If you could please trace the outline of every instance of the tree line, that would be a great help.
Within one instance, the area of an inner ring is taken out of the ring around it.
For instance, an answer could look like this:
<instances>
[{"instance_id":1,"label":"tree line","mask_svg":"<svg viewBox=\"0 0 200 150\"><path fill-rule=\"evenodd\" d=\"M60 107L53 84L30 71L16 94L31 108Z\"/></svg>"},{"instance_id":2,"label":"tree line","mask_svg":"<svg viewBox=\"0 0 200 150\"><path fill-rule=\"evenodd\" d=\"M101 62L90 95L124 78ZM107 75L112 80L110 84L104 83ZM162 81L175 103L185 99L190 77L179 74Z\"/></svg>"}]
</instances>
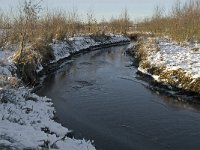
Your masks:
<instances>
[{"instance_id":1,"label":"tree line","mask_svg":"<svg viewBox=\"0 0 200 150\"><path fill-rule=\"evenodd\" d=\"M174 39L178 41L183 41L200 40L200 25L199 27L200 21L200 1L198 0L189 0L183 3L177 0L172 7L169 12L166 12L164 8L158 6L155 8L153 16L151 17L146 18L139 23L138 22L138 26L137 30L145 32L150 32L154 33L158 35L168 35Z\"/></svg>"}]
</instances>

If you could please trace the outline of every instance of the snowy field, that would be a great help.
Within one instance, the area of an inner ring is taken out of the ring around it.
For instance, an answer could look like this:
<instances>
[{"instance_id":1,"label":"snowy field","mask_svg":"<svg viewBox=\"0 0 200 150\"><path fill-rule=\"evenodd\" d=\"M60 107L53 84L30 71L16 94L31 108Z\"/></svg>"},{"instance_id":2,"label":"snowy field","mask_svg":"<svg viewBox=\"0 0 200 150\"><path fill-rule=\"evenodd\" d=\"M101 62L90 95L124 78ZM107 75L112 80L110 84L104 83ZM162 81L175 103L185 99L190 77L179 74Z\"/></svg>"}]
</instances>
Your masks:
<instances>
[{"instance_id":1,"label":"snowy field","mask_svg":"<svg viewBox=\"0 0 200 150\"><path fill-rule=\"evenodd\" d=\"M194 47L192 49L191 46L187 47L182 47L177 44L177 43L161 41L160 40L159 45L160 51L158 52L150 58L151 63L154 64L158 65L162 65L166 66L168 70L173 70L180 69L184 70L186 74L187 74L193 78L197 78L200 77L200 51L193 51ZM195 47L197 46L196 44Z\"/></svg>"},{"instance_id":2,"label":"snowy field","mask_svg":"<svg viewBox=\"0 0 200 150\"><path fill-rule=\"evenodd\" d=\"M149 63L151 67L153 66L159 68L165 68L164 72L176 70L182 70L186 76L192 80L192 82L195 82L199 77L200 79L200 46L199 44L195 42L191 43L186 43L182 44L182 45L170 40L166 38L148 38L145 42L144 47L146 54L147 52L147 57L145 61ZM142 66L139 66L138 70L142 72L150 75L156 80L159 82L163 82L160 78L160 76L149 73L148 68L149 67L145 68L141 65ZM174 77L174 81L179 80ZM170 77L173 78L173 76ZM181 85L178 86L181 87ZM167 83L167 78L166 81Z\"/></svg>"},{"instance_id":3,"label":"snowy field","mask_svg":"<svg viewBox=\"0 0 200 150\"><path fill-rule=\"evenodd\" d=\"M33 93L31 93L31 90L24 87L20 87L16 88L18 84L13 84L19 80L16 75L11 73L15 68L12 62L12 57L15 51L11 48L12 49L0 49L0 120L0 149L11 149L15 150L28 149L50 149L73 150L94 150L95 148L90 141L73 139L68 137L69 130L53 120L55 110L52 103L52 100L45 97L40 97ZM93 39L89 37L77 37L71 38L63 42L59 41L55 41L51 44L55 58L54 63L61 59L68 57L72 54L81 50L102 44L106 44L126 41L130 41L128 38L120 35L110 35L111 37L109 41L97 42ZM40 71L44 68L39 63L37 71Z\"/></svg>"}]
</instances>

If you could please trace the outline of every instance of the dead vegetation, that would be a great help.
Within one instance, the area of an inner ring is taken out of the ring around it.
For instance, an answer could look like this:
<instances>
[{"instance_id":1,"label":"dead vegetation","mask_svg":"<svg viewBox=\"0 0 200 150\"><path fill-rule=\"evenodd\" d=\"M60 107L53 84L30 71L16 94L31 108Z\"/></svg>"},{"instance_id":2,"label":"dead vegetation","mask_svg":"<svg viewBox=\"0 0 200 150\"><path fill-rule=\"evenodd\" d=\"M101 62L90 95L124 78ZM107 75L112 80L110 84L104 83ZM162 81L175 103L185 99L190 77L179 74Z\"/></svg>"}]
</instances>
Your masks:
<instances>
[{"instance_id":1,"label":"dead vegetation","mask_svg":"<svg viewBox=\"0 0 200 150\"><path fill-rule=\"evenodd\" d=\"M168 35L170 36L177 41L183 42L182 41L200 40L200 25L199 27L200 22L199 17L200 19L200 1L198 0L190 0L183 3L179 2L181 1L176 1L176 2L173 6L169 12L165 12L165 9L161 7L156 7L154 11L154 15L152 17L144 19L143 21L138 24L138 26L137 30L145 32L150 32L154 33L158 35Z\"/></svg>"},{"instance_id":2,"label":"dead vegetation","mask_svg":"<svg viewBox=\"0 0 200 150\"><path fill-rule=\"evenodd\" d=\"M159 78L162 84L169 85L173 86L174 87L182 89L188 92L200 93L200 89L199 85L200 83L200 79L198 78L194 79L189 75L181 69L173 70L168 70L164 67L153 67L149 69L149 72L154 75L159 75Z\"/></svg>"},{"instance_id":3,"label":"dead vegetation","mask_svg":"<svg viewBox=\"0 0 200 150\"><path fill-rule=\"evenodd\" d=\"M0 87L9 88L15 88L19 86L20 84L20 80L15 77L8 77L4 75L0 75Z\"/></svg>"},{"instance_id":4,"label":"dead vegetation","mask_svg":"<svg viewBox=\"0 0 200 150\"><path fill-rule=\"evenodd\" d=\"M28 43L36 42L39 38L40 39L44 40L49 43L54 39L59 40L63 40L69 37L72 37L78 35L92 34L95 35L103 35L106 33L118 33L125 34L129 31L129 27L132 26L132 22L130 21L127 9L124 9L119 17L114 17L109 20L102 19L101 21L97 21L93 11L88 11L86 15L86 20L82 20L81 16L75 8L71 11L67 12L63 10L58 10L54 11L50 10L45 11L45 9L41 7L41 0L25 0L19 7L16 13L11 15L8 18L4 13L0 11L0 27L1 33L5 36L0 40L4 40L0 44L1 48L2 47L9 42L12 43L21 45L21 49Z\"/></svg>"}]
</instances>

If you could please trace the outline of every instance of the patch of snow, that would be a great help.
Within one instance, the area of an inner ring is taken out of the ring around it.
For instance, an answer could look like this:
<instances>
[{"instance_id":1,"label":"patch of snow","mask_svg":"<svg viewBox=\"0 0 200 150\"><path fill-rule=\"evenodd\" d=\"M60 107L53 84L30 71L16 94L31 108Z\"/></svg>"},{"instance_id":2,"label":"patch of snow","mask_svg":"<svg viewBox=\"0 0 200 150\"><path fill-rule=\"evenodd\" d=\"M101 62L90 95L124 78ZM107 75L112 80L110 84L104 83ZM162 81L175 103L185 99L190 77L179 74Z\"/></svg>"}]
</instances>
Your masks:
<instances>
[{"instance_id":1,"label":"patch of snow","mask_svg":"<svg viewBox=\"0 0 200 150\"><path fill-rule=\"evenodd\" d=\"M77 37L69 38L69 42L70 41L73 48L71 52L72 53L79 52L81 50L87 49L91 47L91 46L95 46L101 44L96 42L95 43L94 39L90 38L92 37L87 36L85 37Z\"/></svg>"},{"instance_id":2,"label":"patch of snow","mask_svg":"<svg viewBox=\"0 0 200 150\"><path fill-rule=\"evenodd\" d=\"M11 72L5 67L0 66L0 74L8 76L11 76Z\"/></svg>"},{"instance_id":3,"label":"patch of snow","mask_svg":"<svg viewBox=\"0 0 200 150\"><path fill-rule=\"evenodd\" d=\"M53 43L51 44L53 51L55 59L56 60L51 61L53 62L51 63L56 62L62 59L66 58L70 56L70 50L71 48L68 43L64 42L55 42L57 43Z\"/></svg>"},{"instance_id":4,"label":"patch of snow","mask_svg":"<svg viewBox=\"0 0 200 150\"><path fill-rule=\"evenodd\" d=\"M36 71L38 73L43 70L43 66L40 64L39 64Z\"/></svg>"},{"instance_id":5,"label":"patch of snow","mask_svg":"<svg viewBox=\"0 0 200 150\"><path fill-rule=\"evenodd\" d=\"M110 35L111 39L107 41L106 40L106 44L107 42L110 43L108 42L112 43L115 43L123 41L129 41L129 38L123 35L119 34L110 34L112 33L108 34L109 37Z\"/></svg>"},{"instance_id":6,"label":"patch of snow","mask_svg":"<svg viewBox=\"0 0 200 150\"><path fill-rule=\"evenodd\" d=\"M55 111L54 106L53 108L51 100L45 97L40 97L34 94L32 94L25 88L21 88L17 90L13 89L7 90L2 90L0 94L1 99L7 102L0 105L0 147L4 145L19 149L23 149L27 148L32 149L41 149L42 146L51 149L55 148L64 150L68 149L73 150L92 150L96 149L92 145L90 141L71 139L65 136L70 131L66 128L61 126L61 124L55 122L53 119Z\"/></svg>"},{"instance_id":7,"label":"patch of snow","mask_svg":"<svg viewBox=\"0 0 200 150\"><path fill-rule=\"evenodd\" d=\"M159 78L161 76L156 75L152 75L153 79L158 82L160 81Z\"/></svg>"},{"instance_id":8,"label":"patch of snow","mask_svg":"<svg viewBox=\"0 0 200 150\"><path fill-rule=\"evenodd\" d=\"M12 63L11 58L13 54L13 51L6 49L8 50L0 50L0 88L6 87L7 86L9 81L7 81L8 79L8 77L12 77L11 71L12 69L10 68L15 68L14 64Z\"/></svg>"},{"instance_id":9,"label":"patch of snow","mask_svg":"<svg viewBox=\"0 0 200 150\"><path fill-rule=\"evenodd\" d=\"M0 49L0 66L8 66L12 63L11 58L13 54L13 51L9 50L6 50Z\"/></svg>"}]
</instances>

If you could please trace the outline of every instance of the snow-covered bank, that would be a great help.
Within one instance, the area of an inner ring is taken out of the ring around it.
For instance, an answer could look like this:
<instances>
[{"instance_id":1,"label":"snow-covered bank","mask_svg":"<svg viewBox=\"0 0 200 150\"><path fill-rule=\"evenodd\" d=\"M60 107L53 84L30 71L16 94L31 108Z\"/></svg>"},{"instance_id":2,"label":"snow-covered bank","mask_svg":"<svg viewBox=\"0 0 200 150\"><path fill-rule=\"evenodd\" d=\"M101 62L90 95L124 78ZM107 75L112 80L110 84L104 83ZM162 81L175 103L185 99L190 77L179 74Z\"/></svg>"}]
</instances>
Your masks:
<instances>
[{"instance_id":1,"label":"snow-covered bank","mask_svg":"<svg viewBox=\"0 0 200 150\"><path fill-rule=\"evenodd\" d=\"M80 53L84 51L90 51L107 47L116 46L123 44L125 44L130 43L130 39L126 36L121 35L107 34L109 35L99 36L93 36L95 35L76 37L70 38L63 41L59 41L55 40L50 44L52 48L54 56L54 59L49 62L51 63L45 64L37 64L37 71L36 69L37 74L41 75L48 74L48 73L58 69L63 62L65 62L66 59L69 58L75 54Z\"/></svg>"},{"instance_id":2,"label":"snow-covered bank","mask_svg":"<svg viewBox=\"0 0 200 150\"><path fill-rule=\"evenodd\" d=\"M140 57L140 60L138 70L143 73L152 76L154 80L169 87L174 87L190 92L200 93L200 89L199 85L200 81L200 62L199 64L200 57L200 53L199 44L195 43L185 43L181 45L167 38L154 38L150 37L152 38L147 38L141 39L141 41L136 45L136 49L133 50L136 55L136 57Z\"/></svg>"},{"instance_id":3,"label":"snow-covered bank","mask_svg":"<svg viewBox=\"0 0 200 150\"><path fill-rule=\"evenodd\" d=\"M52 100L45 97L40 97L33 93L32 94L30 89L23 87L18 84L21 81L17 77L14 70L16 69L12 61L12 56L14 55L15 51L11 49L9 50L4 49L0 49L0 120L0 149L15 149L19 150L24 149L44 149L79 150L91 150L95 149L95 148L90 141L73 139L68 137L69 130L53 120L54 115L55 111L51 101ZM67 58L74 54L83 50L96 48L100 48L102 46L108 46L111 44L117 44L130 41L128 38L120 35L111 35L104 37L92 37L88 36L82 37L76 37L68 39L64 41L54 41L51 45L53 52L54 56L54 60L51 60L49 64L55 64L62 59ZM46 67L41 64L37 64L38 66L36 73L41 71Z\"/></svg>"},{"instance_id":4,"label":"snow-covered bank","mask_svg":"<svg viewBox=\"0 0 200 150\"><path fill-rule=\"evenodd\" d=\"M116 44L124 42L129 42L130 40L128 37L120 35L116 35L110 34L111 35L97 37L93 36L76 37L70 38L64 41L58 41L54 40L54 41L51 45L53 49L53 51L55 58L52 62L56 62L62 59L69 57L69 56L74 54L83 50L90 49L100 48L106 45Z\"/></svg>"},{"instance_id":5,"label":"snow-covered bank","mask_svg":"<svg viewBox=\"0 0 200 150\"><path fill-rule=\"evenodd\" d=\"M71 132L66 128L62 127L59 123L56 123L53 119L55 110L52 106L52 103L50 99L44 97L40 97L34 94L31 94L30 91L23 87L17 89L1 90L0 93L1 98L0 111L0 119L1 117L0 126L0 149L4 147L9 147L12 149L42 149L40 148L60 149L64 150L69 149L78 149L82 150L95 149L89 141L81 140L77 140L69 138L66 136L68 132Z\"/></svg>"}]
</instances>

